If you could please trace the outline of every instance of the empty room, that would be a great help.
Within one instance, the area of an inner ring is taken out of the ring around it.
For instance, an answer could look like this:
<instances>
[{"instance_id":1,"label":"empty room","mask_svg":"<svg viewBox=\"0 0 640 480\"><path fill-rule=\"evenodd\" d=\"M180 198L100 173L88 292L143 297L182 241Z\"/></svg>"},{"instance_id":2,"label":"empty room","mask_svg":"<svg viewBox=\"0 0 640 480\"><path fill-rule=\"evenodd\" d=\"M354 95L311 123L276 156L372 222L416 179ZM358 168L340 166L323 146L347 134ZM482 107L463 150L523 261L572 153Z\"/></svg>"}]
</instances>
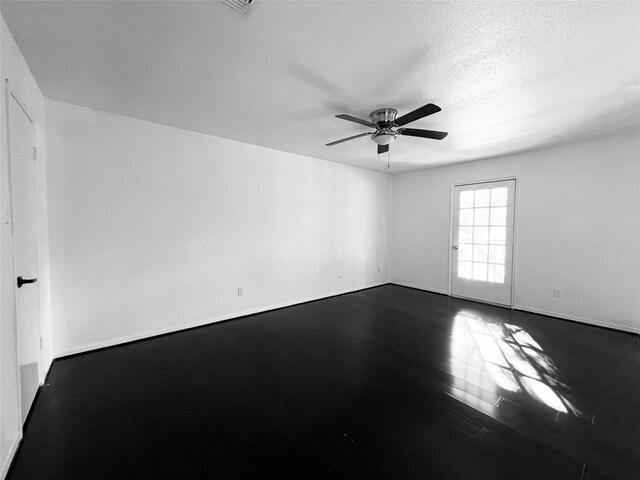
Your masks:
<instances>
[{"instance_id":1,"label":"empty room","mask_svg":"<svg viewBox=\"0 0 640 480\"><path fill-rule=\"evenodd\" d=\"M0 275L0 480L231 479L640 480L640 1L321 1L305 0L135 1L1 1Z\"/></svg>"}]
</instances>

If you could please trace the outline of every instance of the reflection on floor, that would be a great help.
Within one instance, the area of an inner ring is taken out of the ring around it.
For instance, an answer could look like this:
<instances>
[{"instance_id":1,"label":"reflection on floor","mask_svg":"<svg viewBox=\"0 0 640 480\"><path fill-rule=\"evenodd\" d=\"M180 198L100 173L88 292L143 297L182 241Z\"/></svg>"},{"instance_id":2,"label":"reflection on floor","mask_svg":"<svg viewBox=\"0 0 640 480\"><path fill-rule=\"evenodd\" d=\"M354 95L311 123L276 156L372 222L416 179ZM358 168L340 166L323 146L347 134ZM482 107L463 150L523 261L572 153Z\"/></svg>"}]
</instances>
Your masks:
<instances>
[{"instance_id":1,"label":"reflection on floor","mask_svg":"<svg viewBox=\"0 0 640 480\"><path fill-rule=\"evenodd\" d=\"M392 285L388 285L56 361L36 401L10 479L300 479L569 480L640 479L640 353L637 336Z\"/></svg>"},{"instance_id":2,"label":"reflection on floor","mask_svg":"<svg viewBox=\"0 0 640 480\"><path fill-rule=\"evenodd\" d=\"M455 315L450 339L452 384L451 395L473 407L491 415L496 415L496 406L505 398L523 401L535 400L560 413L571 413L580 417L580 413L562 393L570 389L558 380L558 368L537 342L521 327L504 322L487 320L472 310L464 309Z\"/></svg>"}]
</instances>

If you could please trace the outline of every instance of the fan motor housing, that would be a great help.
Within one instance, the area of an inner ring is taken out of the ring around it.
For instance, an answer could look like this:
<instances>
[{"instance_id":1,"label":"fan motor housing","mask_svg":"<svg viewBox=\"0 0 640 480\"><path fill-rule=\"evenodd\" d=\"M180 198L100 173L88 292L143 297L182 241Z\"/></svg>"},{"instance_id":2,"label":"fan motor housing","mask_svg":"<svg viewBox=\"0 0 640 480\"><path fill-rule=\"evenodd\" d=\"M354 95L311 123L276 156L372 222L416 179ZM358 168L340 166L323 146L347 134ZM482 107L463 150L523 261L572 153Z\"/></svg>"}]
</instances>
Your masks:
<instances>
[{"instance_id":1,"label":"fan motor housing","mask_svg":"<svg viewBox=\"0 0 640 480\"><path fill-rule=\"evenodd\" d=\"M397 117L398 111L393 108L384 108L373 111L370 115L371 120L376 126L376 132L371 137L372 140L379 145L388 145L395 139L397 134L392 129L393 123Z\"/></svg>"},{"instance_id":2,"label":"fan motor housing","mask_svg":"<svg viewBox=\"0 0 640 480\"><path fill-rule=\"evenodd\" d=\"M371 122L377 125L380 124L392 124L395 120L398 113L397 109L391 108L385 108L381 109L378 109L370 113Z\"/></svg>"}]
</instances>

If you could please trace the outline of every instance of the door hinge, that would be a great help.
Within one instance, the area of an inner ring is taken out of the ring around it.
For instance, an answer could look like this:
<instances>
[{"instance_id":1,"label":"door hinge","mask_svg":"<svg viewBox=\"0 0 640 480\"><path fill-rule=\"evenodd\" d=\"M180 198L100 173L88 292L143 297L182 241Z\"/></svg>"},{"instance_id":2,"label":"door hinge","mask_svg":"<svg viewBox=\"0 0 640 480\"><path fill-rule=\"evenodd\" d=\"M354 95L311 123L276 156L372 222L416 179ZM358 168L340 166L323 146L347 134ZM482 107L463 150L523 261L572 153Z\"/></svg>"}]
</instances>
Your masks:
<instances>
[{"instance_id":1,"label":"door hinge","mask_svg":"<svg viewBox=\"0 0 640 480\"><path fill-rule=\"evenodd\" d=\"M37 151L36 147L32 147L33 149L33 161L37 161Z\"/></svg>"},{"instance_id":2,"label":"door hinge","mask_svg":"<svg viewBox=\"0 0 640 480\"><path fill-rule=\"evenodd\" d=\"M39 340L39 349L42 350L43 348L43 339L40 335Z\"/></svg>"}]
</instances>

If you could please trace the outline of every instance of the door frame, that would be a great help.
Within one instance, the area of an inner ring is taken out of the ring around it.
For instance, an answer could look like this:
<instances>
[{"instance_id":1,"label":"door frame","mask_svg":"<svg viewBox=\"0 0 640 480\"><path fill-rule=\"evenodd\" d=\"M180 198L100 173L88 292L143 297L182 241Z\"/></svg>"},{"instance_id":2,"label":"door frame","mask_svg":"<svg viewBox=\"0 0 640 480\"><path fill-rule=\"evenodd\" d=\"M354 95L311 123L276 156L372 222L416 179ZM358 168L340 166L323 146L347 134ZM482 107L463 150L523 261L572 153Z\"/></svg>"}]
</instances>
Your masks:
<instances>
[{"instance_id":1,"label":"door frame","mask_svg":"<svg viewBox=\"0 0 640 480\"><path fill-rule=\"evenodd\" d=\"M454 203L454 194L455 188L465 186L504 181L514 181L514 207L513 230L512 266L511 273L511 287L510 306L500 305L499 306L512 309L515 309L516 289L517 251L519 208L519 193L520 175L513 175L512 176L500 177L472 181L474 180L452 183L450 187L449 230L448 255L448 278L447 295L451 297L460 298L467 298L457 296L452 294L453 253L452 255L454 234L454 213L453 209ZM475 299L469 299L478 302L493 304L492 302L485 302Z\"/></svg>"},{"instance_id":2,"label":"door frame","mask_svg":"<svg viewBox=\"0 0 640 480\"><path fill-rule=\"evenodd\" d=\"M11 220L12 263L14 280L17 274L16 266L15 235L14 191L13 176L13 162L11 144L12 125L11 120L11 101L14 100L26 116L29 121L33 126L34 132L34 144L32 148L34 162L38 161L38 152L37 147L39 126L34 115L30 111L26 105L11 87L9 79L5 77L5 98L7 169L9 212ZM19 365L18 324L18 313L17 308L18 302L17 293L17 285L13 283L14 320L16 327L16 366L18 411L22 413L22 404L21 377ZM34 287L38 288L39 307L38 330L38 384L40 388L44 382L42 340L42 320L41 301L42 291L41 282L37 282ZM37 250L36 255L38 263L38 277L40 277L40 235L41 223L37 209L39 193L39 187L36 168L34 170L34 186L36 194L36 216L35 220L36 228L36 237L35 241ZM24 429L24 424L20 424L20 430Z\"/></svg>"}]
</instances>

